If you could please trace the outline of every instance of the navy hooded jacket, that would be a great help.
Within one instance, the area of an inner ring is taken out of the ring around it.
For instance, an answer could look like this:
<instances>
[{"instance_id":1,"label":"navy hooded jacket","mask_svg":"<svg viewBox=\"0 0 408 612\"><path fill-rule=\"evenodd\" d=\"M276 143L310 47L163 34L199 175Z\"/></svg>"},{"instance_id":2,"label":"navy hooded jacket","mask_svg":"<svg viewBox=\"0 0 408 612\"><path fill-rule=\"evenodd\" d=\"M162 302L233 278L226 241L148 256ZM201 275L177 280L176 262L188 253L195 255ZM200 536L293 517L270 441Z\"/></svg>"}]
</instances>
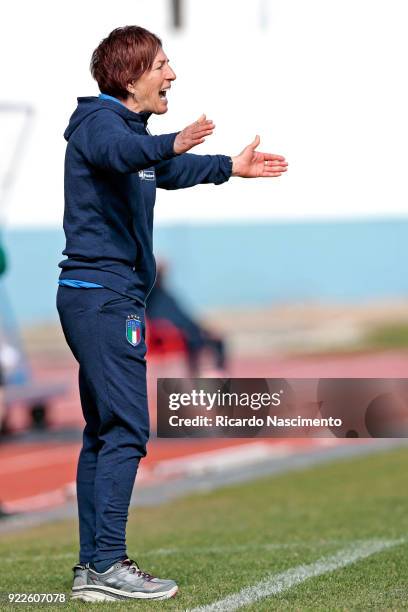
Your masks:
<instances>
[{"instance_id":1,"label":"navy hooded jacket","mask_svg":"<svg viewBox=\"0 0 408 612\"><path fill-rule=\"evenodd\" d=\"M175 154L173 147L177 133L153 136L148 133L146 127L150 113L135 113L114 101L91 97L78 98L78 107L72 115L64 136L68 142L65 160L65 198L64 227L66 246L63 253L67 258L58 264L61 269L60 280L75 279L99 284L144 303L155 281L155 263L152 244L153 216L156 188L174 189L190 187L202 183L220 184L230 179L232 167L231 159L223 155L211 155Z\"/></svg>"}]
</instances>

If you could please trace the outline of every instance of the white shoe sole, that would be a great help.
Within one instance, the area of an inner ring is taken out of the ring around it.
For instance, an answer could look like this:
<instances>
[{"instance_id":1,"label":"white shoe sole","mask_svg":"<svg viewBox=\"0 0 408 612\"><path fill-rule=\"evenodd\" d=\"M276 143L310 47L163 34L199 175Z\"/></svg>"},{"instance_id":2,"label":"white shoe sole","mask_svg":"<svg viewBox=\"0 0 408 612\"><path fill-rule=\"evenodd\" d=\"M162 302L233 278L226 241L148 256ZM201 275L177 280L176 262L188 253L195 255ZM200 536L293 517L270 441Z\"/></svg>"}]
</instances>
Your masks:
<instances>
[{"instance_id":1,"label":"white shoe sole","mask_svg":"<svg viewBox=\"0 0 408 612\"><path fill-rule=\"evenodd\" d=\"M178 591L178 585L168 591L155 593L141 593L143 592L128 593L107 587L87 585L86 587L73 587L72 592L71 599L87 602L115 601L137 599L146 599L163 600L175 597Z\"/></svg>"}]
</instances>

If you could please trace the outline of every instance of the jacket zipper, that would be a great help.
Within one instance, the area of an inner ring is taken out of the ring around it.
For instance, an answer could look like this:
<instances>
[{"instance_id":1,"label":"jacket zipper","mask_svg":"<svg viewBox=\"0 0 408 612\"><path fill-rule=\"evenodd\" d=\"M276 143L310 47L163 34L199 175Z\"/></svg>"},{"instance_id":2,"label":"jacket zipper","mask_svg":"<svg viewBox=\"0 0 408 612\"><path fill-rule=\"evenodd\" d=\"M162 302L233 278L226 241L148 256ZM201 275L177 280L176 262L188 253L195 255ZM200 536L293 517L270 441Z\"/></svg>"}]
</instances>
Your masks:
<instances>
[{"instance_id":1,"label":"jacket zipper","mask_svg":"<svg viewBox=\"0 0 408 612\"><path fill-rule=\"evenodd\" d=\"M154 280L151 286L146 295L145 300L145 308L149 296L156 282L157 276L157 267L155 257L153 251L152 253L154 264ZM147 126L146 124L145 126L145 130L149 136L153 136L152 135L150 131Z\"/></svg>"}]
</instances>

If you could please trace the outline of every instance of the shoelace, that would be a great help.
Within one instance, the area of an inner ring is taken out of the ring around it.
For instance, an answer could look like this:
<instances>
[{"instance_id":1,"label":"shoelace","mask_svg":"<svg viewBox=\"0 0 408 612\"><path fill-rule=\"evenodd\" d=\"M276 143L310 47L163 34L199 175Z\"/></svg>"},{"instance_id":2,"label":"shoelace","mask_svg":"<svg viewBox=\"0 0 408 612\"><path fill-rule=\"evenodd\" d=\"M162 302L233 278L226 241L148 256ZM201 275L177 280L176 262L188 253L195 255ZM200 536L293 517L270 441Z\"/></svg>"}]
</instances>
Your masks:
<instances>
[{"instance_id":1,"label":"shoelace","mask_svg":"<svg viewBox=\"0 0 408 612\"><path fill-rule=\"evenodd\" d=\"M122 566L127 566L129 571L132 573L136 573L138 577L141 577L147 581L153 580L154 576L148 573L141 570L138 565L136 561L129 559L125 559L127 560L122 561Z\"/></svg>"}]
</instances>

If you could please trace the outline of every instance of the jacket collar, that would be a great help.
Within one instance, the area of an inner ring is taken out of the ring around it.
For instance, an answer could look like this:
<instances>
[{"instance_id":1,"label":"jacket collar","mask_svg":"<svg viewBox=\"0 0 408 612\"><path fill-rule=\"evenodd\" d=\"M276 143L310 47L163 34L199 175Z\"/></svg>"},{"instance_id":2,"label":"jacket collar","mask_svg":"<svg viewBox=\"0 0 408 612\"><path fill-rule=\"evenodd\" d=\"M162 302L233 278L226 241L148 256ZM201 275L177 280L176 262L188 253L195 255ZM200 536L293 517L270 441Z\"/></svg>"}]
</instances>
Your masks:
<instances>
[{"instance_id":1,"label":"jacket collar","mask_svg":"<svg viewBox=\"0 0 408 612\"><path fill-rule=\"evenodd\" d=\"M101 93L97 98L105 105L115 109L116 111L119 107L121 111L120 114L124 116L130 121L134 121L142 123L145 127L152 113L150 112L143 112L137 113L127 108L118 98L111 96L107 94ZM111 106L115 104L115 107Z\"/></svg>"}]
</instances>

